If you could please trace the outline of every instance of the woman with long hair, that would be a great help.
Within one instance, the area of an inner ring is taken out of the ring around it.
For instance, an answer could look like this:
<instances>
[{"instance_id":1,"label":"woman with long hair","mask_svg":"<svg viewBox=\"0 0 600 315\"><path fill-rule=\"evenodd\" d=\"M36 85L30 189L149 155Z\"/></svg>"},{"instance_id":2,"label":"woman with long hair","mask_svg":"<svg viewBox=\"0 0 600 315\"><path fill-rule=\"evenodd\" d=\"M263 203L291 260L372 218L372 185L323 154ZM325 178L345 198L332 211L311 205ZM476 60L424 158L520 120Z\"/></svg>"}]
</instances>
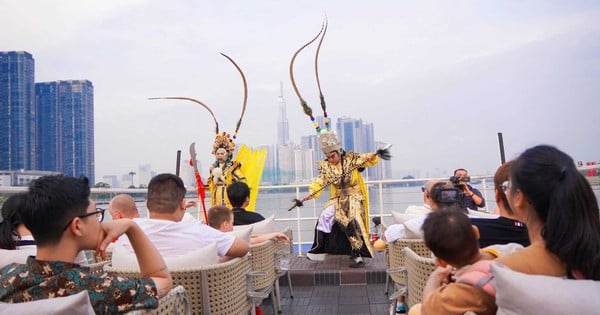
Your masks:
<instances>
[{"instance_id":1,"label":"woman with long hair","mask_svg":"<svg viewBox=\"0 0 600 315\"><path fill-rule=\"evenodd\" d=\"M22 245L19 242L22 236L31 235L22 222L19 212L24 205L25 195L24 193L19 193L11 196L5 201L1 208L2 222L0 222L0 249L13 250L17 248L17 246Z\"/></svg>"},{"instance_id":2,"label":"woman with long hair","mask_svg":"<svg viewBox=\"0 0 600 315\"><path fill-rule=\"evenodd\" d=\"M554 147L546 145L539 145L525 151L516 159L511 171L510 179L503 187L513 210L518 218L526 224L531 242L530 246L511 255L499 258L498 261L512 269L523 273L556 276L565 276L569 278L600 280L600 212L597 200L588 181L578 172L571 157Z\"/></svg>"}]
</instances>

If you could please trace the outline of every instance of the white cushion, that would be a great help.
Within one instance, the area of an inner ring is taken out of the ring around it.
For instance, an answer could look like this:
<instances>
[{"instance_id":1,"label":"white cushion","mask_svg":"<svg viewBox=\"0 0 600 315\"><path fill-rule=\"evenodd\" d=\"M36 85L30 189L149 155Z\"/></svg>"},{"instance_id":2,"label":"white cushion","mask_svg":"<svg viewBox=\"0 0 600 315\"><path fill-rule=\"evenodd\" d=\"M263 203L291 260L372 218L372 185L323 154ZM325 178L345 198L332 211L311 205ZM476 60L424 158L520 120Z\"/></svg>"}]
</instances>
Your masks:
<instances>
[{"instance_id":1,"label":"white cushion","mask_svg":"<svg viewBox=\"0 0 600 315\"><path fill-rule=\"evenodd\" d=\"M408 214L402 213L395 211L390 211L392 212L392 216L395 222L395 223L402 224L406 221L416 218L423 217L426 215L424 214Z\"/></svg>"},{"instance_id":2,"label":"white cushion","mask_svg":"<svg viewBox=\"0 0 600 315\"><path fill-rule=\"evenodd\" d=\"M0 303L0 314L12 314L35 315L39 314L54 315L71 314L94 315L95 313L90 301L87 291L83 291L76 294L64 297L59 297L20 303L8 304L10 303Z\"/></svg>"},{"instance_id":3,"label":"white cushion","mask_svg":"<svg viewBox=\"0 0 600 315\"><path fill-rule=\"evenodd\" d=\"M25 264L28 256L36 256L36 246L28 246L26 247L21 247L20 249L10 250L4 249L0 249L0 268L12 263L16 263Z\"/></svg>"},{"instance_id":4,"label":"white cushion","mask_svg":"<svg viewBox=\"0 0 600 315\"><path fill-rule=\"evenodd\" d=\"M547 276L523 274L494 263L491 268L494 276L492 283L496 289L496 303L498 307L497 315L536 314L554 315L571 314L597 314L600 309L600 281L584 280L574 280Z\"/></svg>"},{"instance_id":5,"label":"white cushion","mask_svg":"<svg viewBox=\"0 0 600 315\"><path fill-rule=\"evenodd\" d=\"M468 210L468 215L469 217L484 218L498 218L499 216L497 214L489 213L481 211L477 211L469 209Z\"/></svg>"},{"instance_id":6,"label":"white cushion","mask_svg":"<svg viewBox=\"0 0 600 315\"><path fill-rule=\"evenodd\" d=\"M234 230L238 230L250 226L253 228L252 232L252 236L262 235L263 234L275 232L275 229L274 214L270 216L261 221L252 224L246 225L240 225L234 226Z\"/></svg>"},{"instance_id":7,"label":"white cushion","mask_svg":"<svg viewBox=\"0 0 600 315\"><path fill-rule=\"evenodd\" d=\"M210 265L218 263L217 245L214 242L201 248L180 256L164 258L167 268L171 270L185 269L194 268L200 266ZM113 250L112 259L112 266L119 269L138 270L139 272L139 265L135 253L131 253L128 249L120 245L116 245Z\"/></svg>"},{"instance_id":8,"label":"white cushion","mask_svg":"<svg viewBox=\"0 0 600 315\"><path fill-rule=\"evenodd\" d=\"M249 243L250 243L251 238L253 229L253 225L243 225L239 227L241 228L234 229L233 231L227 232L226 233L230 234L236 237L244 240Z\"/></svg>"}]
</instances>

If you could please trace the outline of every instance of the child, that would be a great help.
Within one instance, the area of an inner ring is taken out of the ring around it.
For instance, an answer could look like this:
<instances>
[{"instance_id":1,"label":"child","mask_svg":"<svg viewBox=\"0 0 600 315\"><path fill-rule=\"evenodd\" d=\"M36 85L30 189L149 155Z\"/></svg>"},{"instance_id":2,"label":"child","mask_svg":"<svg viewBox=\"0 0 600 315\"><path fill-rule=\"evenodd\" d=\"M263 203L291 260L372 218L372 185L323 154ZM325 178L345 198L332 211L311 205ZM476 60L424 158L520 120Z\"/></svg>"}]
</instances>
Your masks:
<instances>
[{"instance_id":1,"label":"child","mask_svg":"<svg viewBox=\"0 0 600 315\"><path fill-rule=\"evenodd\" d=\"M208 211L208 222L209 226L222 232L229 232L233 231L234 221L234 213L228 208L224 206L213 206ZM251 244L256 244L272 239L277 239L277 240L289 243L289 238L285 234L278 232L273 232L251 237Z\"/></svg>"},{"instance_id":2,"label":"child","mask_svg":"<svg viewBox=\"0 0 600 315\"><path fill-rule=\"evenodd\" d=\"M436 257L436 263L439 267L431 274L423 292L423 304L410 309L409 314L462 314L470 310L481 315L497 313L494 298L485 291L489 289L489 282L485 281L475 287L470 281L461 281L466 276L472 276L473 272L470 266L483 259L478 244L479 233L477 228L471 225L469 218L462 212L453 210L432 212L428 215L422 227L424 234L424 239L427 246ZM456 282L451 281L455 276Z\"/></svg>"}]
</instances>

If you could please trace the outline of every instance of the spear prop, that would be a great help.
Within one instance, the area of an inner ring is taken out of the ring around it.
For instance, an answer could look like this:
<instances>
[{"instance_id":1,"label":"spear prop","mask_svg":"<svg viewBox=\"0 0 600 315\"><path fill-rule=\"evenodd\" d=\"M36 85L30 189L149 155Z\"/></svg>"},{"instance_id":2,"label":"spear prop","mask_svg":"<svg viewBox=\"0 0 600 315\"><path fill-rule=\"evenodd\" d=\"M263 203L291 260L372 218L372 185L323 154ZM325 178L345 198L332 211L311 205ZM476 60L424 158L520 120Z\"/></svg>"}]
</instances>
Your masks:
<instances>
[{"instance_id":1,"label":"spear prop","mask_svg":"<svg viewBox=\"0 0 600 315\"><path fill-rule=\"evenodd\" d=\"M208 224L208 220L206 207L205 202L205 188L197 166L197 156L195 148L195 141L189 147L191 157L190 161L190 165L194 168L194 173L196 181L197 187L198 197L203 209L204 218L205 220L205 224Z\"/></svg>"},{"instance_id":2,"label":"spear prop","mask_svg":"<svg viewBox=\"0 0 600 315\"><path fill-rule=\"evenodd\" d=\"M308 195L306 200L312 199L312 197L320 192L326 188L330 185L338 181L356 169L363 167L369 160L353 167L345 172L344 172L339 176L325 183L322 187ZM389 148L393 145L388 144L382 148L378 149L375 154L381 158L385 160L391 159L391 156L389 152ZM303 201L298 199L293 199L294 204L287 210L290 211L297 207L303 207Z\"/></svg>"}]
</instances>

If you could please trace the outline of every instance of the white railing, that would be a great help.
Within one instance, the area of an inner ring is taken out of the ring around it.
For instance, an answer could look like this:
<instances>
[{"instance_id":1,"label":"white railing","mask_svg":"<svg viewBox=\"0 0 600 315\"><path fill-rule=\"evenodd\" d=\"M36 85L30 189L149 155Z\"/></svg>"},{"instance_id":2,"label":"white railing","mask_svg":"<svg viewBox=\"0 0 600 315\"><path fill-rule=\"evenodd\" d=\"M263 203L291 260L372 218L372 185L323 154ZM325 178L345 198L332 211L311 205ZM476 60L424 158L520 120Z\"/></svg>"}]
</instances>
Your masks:
<instances>
[{"instance_id":1,"label":"white railing","mask_svg":"<svg viewBox=\"0 0 600 315\"><path fill-rule=\"evenodd\" d=\"M294 244L297 248L298 254L302 256L303 250L302 245L313 244L314 226L324 204L329 199L325 196L306 202L304 208L296 208L288 212L294 198L300 198L307 193L309 183L296 185L260 186L256 210L265 217L275 214L276 229L281 230L289 226L294 230ZM446 178L421 178L413 179L366 181L369 188L370 217L380 216L385 224L392 224L391 210L402 212L410 205L417 205L422 204L422 193L420 189L422 183L432 179L449 180ZM147 215L145 204L147 189L105 188L92 188L92 199L101 207L106 208L109 200L115 195L121 193L131 194L138 203L138 208L143 217ZM495 205L492 176L472 176L471 178L476 184L474 186L482 192L486 205L481 210L488 212L493 212ZM4 196L27 190L27 187L6 187L0 186L0 196ZM597 198L600 202L600 186L596 183L598 176L590 181ZM187 209L190 214L202 218L200 205L197 209ZM186 198L197 198L196 188L189 188ZM587 166L580 170L586 171L591 168ZM600 168L597 164L593 169ZM323 194L329 194L325 190ZM207 206L210 201L206 200Z\"/></svg>"}]
</instances>

